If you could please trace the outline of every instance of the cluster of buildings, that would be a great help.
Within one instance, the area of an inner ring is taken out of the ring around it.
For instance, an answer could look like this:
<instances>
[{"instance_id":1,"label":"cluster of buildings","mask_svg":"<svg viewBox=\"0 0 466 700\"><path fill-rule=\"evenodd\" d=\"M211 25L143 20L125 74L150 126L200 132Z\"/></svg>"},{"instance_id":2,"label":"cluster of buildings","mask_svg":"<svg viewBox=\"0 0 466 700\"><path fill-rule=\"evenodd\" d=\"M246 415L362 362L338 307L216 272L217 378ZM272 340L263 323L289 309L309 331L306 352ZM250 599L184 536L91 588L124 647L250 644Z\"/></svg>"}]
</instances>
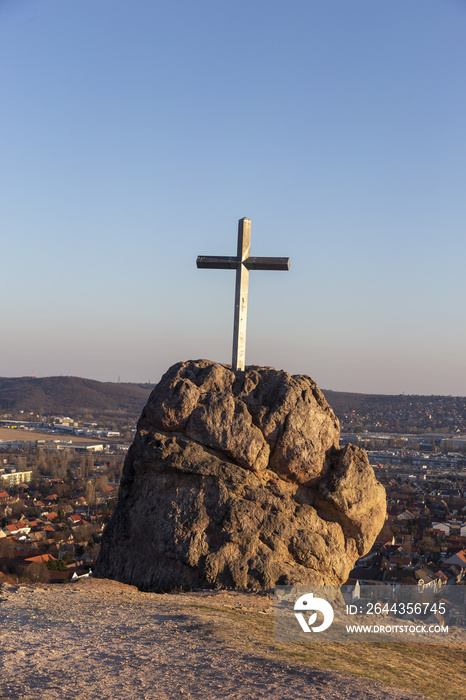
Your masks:
<instances>
[{"instance_id":1,"label":"cluster of buildings","mask_svg":"<svg viewBox=\"0 0 466 700\"><path fill-rule=\"evenodd\" d=\"M109 484L104 485L95 497L92 509L84 496L77 491L65 499L53 492L44 496L24 483L19 486L20 495L12 495L6 490L0 490L0 510L2 526L0 530L0 581L9 581L15 583L22 580L31 582L40 581L60 582L89 574L99 547L100 536L108 517L107 502L116 496L117 486ZM50 479L43 482L51 490L63 483L58 479Z\"/></svg>"},{"instance_id":2,"label":"cluster of buildings","mask_svg":"<svg viewBox=\"0 0 466 700\"><path fill-rule=\"evenodd\" d=\"M460 434L466 435L466 397L398 395L394 396L384 395L347 395L336 392L330 401L340 420L342 427L345 431L388 431L400 434L405 432L411 434L443 433L444 437L448 434L453 437Z\"/></svg>"},{"instance_id":3,"label":"cluster of buildings","mask_svg":"<svg viewBox=\"0 0 466 700\"><path fill-rule=\"evenodd\" d=\"M435 470L425 470L413 475L402 464L398 469L377 464L375 468L377 478L384 483L387 495L387 510L386 523L369 554L359 560L350 575L351 580L363 582L376 582L407 584L438 592L443 586L466 585L466 473L442 475Z\"/></svg>"},{"instance_id":4,"label":"cluster of buildings","mask_svg":"<svg viewBox=\"0 0 466 700\"><path fill-rule=\"evenodd\" d=\"M21 450L32 445L49 450L67 450L72 449L78 452L98 452L109 453L126 452L130 445L122 441L120 431L100 427L97 423L82 424L68 417L62 416L49 416L38 422L21 421L10 419L0 419L0 428L4 428L0 442L0 448ZM135 428L130 428L128 433L135 433Z\"/></svg>"},{"instance_id":5,"label":"cluster of buildings","mask_svg":"<svg viewBox=\"0 0 466 700\"><path fill-rule=\"evenodd\" d=\"M0 419L0 427L16 429L20 428L26 430L72 435L84 437L117 438L121 437L121 432L116 430L110 430L106 428L99 427L97 423L81 423L67 416L47 416L39 421L32 421L8 419Z\"/></svg>"}]
</instances>

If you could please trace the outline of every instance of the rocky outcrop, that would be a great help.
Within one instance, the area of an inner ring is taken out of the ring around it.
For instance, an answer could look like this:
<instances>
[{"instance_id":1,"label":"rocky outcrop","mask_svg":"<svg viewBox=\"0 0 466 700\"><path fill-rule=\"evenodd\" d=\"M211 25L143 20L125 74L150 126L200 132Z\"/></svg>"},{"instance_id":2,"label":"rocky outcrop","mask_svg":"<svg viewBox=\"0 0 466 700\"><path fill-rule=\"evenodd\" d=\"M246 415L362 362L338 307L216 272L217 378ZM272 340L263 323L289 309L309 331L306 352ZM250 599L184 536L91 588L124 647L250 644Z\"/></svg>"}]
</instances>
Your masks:
<instances>
[{"instance_id":1,"label":"rocky outcrop","mask_svg":"<svg viewBox=\"0 0 466 700\"><path fill-rule=\"evenodd\" d=\"M163 590L217 587L270 589L275 585L300 584L342 584L357 559L368 551L383 524L385 513L385 491L375 478L364 451L352 445L339 449L339 422L316 384L308 377L261 367L248 367L245 372L234 372L227 366L202 360L178 363L168 370L152 393L138 423L137 434L127 456L123 472L118 502L103 535L101 550L95 569L96 576L112 578L148 590Z\"/></svg>"}]
</instances>

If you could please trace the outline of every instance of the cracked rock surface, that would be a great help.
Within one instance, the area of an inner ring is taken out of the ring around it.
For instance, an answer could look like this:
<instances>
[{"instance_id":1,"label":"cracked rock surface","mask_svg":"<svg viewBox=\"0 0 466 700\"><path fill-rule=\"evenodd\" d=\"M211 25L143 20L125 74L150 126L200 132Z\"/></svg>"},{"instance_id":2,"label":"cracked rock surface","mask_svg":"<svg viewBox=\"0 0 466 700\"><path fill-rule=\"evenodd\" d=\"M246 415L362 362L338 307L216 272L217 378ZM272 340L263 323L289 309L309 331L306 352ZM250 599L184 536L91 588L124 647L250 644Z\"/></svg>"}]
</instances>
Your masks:
<instances>
[{"instance_id":1,"label":"cracked rock surface","mask_svg":"<svg viewBox=\"0 0 466 700\"><path fill-rule=\"evenodd\" d=\"M376 481L365 452L352 445L339 449L339 422L316 384L307 376L289 374L267 367L248 367L245 372L235 372L225 365L201 360L181 362L170 368L153 391L139 421L136 435L125 462L117 505L103 535L101 551L96 564L95 575L135 585L144 590L164 590L223 587L238 589L271 589L274 585L305 584L342 584L358 558L368 552L384 521L386 505L384 487Z\"/></svg>"}]
</instances>

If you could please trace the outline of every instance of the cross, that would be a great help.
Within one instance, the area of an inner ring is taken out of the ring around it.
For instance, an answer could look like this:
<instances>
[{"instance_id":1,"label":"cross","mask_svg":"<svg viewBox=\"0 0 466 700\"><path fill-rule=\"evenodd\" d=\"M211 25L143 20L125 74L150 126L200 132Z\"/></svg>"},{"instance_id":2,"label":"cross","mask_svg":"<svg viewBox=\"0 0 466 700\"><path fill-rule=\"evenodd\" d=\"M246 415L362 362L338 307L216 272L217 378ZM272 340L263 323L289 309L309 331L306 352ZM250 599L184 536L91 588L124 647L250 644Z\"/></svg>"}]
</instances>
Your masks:
<instances>
[{"instance_id":1,"label":"cross","mask_svg":"<svg viewBox=\"0 0 466 700\"><path fill-rule=\"evenodd\" d=\"M236 269L235 304L233 342L232 369L236 371L245 371L245 355L249 270L289 270L289 258L280 257L250 257L251 220L243 218L238 221L238 247L236 256L197 256L197 268L222 269Z\"/></svg>"}]
</instances>

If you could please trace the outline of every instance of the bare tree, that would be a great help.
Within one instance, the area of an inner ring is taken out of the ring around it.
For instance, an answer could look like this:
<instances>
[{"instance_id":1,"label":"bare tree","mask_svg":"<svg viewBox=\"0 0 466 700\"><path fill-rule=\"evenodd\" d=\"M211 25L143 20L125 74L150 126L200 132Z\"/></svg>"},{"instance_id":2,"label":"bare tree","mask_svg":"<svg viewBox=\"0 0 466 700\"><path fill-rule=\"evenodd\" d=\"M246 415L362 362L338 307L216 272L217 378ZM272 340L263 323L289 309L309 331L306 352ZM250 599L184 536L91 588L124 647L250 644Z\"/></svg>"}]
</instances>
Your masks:
<instances>
[{"instance_id":1,"label":"bare tree","mask_svg":"<svg viewBox=\"0 0 466 700\"><path fill-rule=\"evenodd\" d=\"M89 479L86 484L86 489L85 493L86 501L88 505L88 514L89 516L90 512L91 505L94 505L96 498L95 486L93 482Z\"/></svg>"}]
</instances>

